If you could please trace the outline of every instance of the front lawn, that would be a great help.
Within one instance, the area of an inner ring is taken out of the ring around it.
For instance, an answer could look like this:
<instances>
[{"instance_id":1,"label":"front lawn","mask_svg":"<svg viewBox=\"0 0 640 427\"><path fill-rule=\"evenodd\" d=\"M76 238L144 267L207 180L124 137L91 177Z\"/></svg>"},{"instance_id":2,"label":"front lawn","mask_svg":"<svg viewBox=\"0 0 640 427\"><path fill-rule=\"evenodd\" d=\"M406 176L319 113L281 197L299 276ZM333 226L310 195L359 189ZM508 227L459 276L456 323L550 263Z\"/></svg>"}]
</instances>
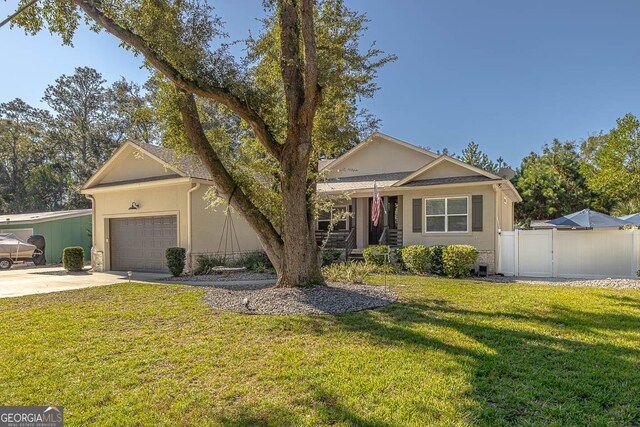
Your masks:
<instances>
[{"instance_id":1,"label":"front lawn","mask_svg":"<svg viewBox=\"0 0 640 427\"><path fill-rule=\"evenodd\" d=\"M126 284L0 300L0 405L64 405L66 425L248 425L360 425L364 426L439 425L640 425L640 291L492 284L431 278L389 277L401 301L385 308L339 316L251 316L215 311L202 304L202 289L185 286Z\"/></svg>"}]
</instances>

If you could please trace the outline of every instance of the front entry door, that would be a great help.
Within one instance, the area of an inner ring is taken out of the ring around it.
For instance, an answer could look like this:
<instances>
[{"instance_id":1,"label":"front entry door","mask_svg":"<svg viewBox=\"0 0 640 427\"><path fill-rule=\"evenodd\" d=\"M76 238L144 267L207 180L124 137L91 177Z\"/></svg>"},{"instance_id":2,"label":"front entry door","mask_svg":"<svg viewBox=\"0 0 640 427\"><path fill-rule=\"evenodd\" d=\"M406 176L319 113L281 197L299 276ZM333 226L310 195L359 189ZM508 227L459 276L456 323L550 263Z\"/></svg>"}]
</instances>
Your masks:
<instances>
[{"instance_id":1,"label":"front entry door","mask_svg":"<svg viewBox=\"0 0 640 427\"><path fill-rule=\"evenodd\" d=\"M375 245L379 244L379 241L385 227L393 229L398 229L398 220L397 216L398 208L398 196L390 196L388 197L383 197L383 209L378 224L374 227L371 216L373 199L371 196L368 200L368 213L369 245ZM386 207L384 205L386 201Z\"/></svg>"},{"instance_id":2,"label":"front entry door","mask_svg":"<svg viewBox=\"0 0 640 427\"><path fill-rule=\"evenodd\" d=\"M373 222L371 216L373 199L371 196L368 200L368 214L369 242L368 240L369 245L376 245L378 244L384 228L384 212L381 212L379 220L376 226L373 225Z\"/></svg>"}]
</instances>

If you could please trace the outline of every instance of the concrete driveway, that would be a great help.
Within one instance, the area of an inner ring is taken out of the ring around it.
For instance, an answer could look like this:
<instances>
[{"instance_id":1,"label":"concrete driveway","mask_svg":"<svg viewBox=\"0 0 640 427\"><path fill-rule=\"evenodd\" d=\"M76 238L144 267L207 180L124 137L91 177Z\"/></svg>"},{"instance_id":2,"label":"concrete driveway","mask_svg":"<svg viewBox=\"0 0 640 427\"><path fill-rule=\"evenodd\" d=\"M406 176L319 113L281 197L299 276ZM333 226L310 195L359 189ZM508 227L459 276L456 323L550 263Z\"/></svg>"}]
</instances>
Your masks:
<instances>
[{"instance_id":1,"label":"concrete driveway","mask_svg":"<svg viewBox=\"0 0 640 427\"><path fill-rule=\"evenodd\" d=\"M125 272L106 272L102 273L89 271L74 273L68 273L62 267L32 268L18 268L0 271L0 298L54 292L112 284L129 281ZM164 273L133 273L132 281L153 282L168 276Z\"/></svg>"}]
</instances>

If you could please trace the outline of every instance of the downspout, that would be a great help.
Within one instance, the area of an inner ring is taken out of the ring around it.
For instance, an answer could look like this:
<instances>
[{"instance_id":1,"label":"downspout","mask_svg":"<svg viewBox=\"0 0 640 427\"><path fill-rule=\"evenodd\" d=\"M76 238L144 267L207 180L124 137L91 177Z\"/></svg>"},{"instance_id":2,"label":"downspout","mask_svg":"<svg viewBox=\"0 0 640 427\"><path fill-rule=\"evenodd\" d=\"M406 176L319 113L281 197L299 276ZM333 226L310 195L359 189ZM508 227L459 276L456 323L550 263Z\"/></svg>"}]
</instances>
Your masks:
<instances>
[{"instance_id":1,"label":"downspout","mask_svg":"<svg viewBox=\"0 0 640 427\"><path fill-rule=\"evenodd\" d=\"M92 269L96 268L95 267L94 253L95 247L95 234L96 214L95 199L92 194L85 194L85 198L91 201L92 207L91 235L91 252L90 256ZM104 263L104 258L103 261Z\"/></svg>"},{"instance_id":2,"label":"downspout","mask_svg":"<svg viewBox=\"0 0 640 427\"><path fill-rule=\"evenodd\" d=\"M201 185L200 183L196 183L187 193L187 246L186 250L187 264L187 269L189 272L192 271L192 261L191 257L192 247L192 193L199 189Z\"/></svg>"},{"instance_id":3,"label":"downspout","mask_svg":"<svg viewBox=\"0 0 640 427\"><path fill-rule=\"evenodd\" d=\"M495 227L496 227L494 235L494 274L502 273L500 240L501 228L501 217L502 215L501 200L499 192L501 188L501 184L497 184L492 186L494 191L495 199L495 216L496 220Z\"/></svg>"},{"instance_id":4,"label":"downspout","mask_svg":"<svg viewBox=\"0 0 640 427\"><path fill-rule=\"evenodd\" d=\"M91 232L92 252L95 245L95 223L96 219L95 212L95 199L93 195L91 194L85 194L85 198L86 198L91 201L92 205L92 227Z\"/></svg>"}]
</instances>

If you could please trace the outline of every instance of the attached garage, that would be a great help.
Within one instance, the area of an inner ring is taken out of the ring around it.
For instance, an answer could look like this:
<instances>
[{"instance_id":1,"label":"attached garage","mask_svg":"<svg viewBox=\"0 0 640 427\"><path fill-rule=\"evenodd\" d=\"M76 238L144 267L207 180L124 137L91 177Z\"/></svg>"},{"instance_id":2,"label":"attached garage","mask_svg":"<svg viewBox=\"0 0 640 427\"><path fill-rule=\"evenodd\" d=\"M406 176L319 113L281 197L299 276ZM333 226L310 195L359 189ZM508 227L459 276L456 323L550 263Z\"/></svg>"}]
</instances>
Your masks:
<instances>
[{"instance_id":1,"label":"attached garage","mask_svg":"<svg viewBox=\"0 0 640 427\"><path fill-rule=\"evenodd\" d=\"M195 266L200 255L218 252L226 217L224 207L213 208L207 195L211 194L214 184L213 178L195 155L179 155L168 148L128 141L117 150L108 162L99 169L83 187L82 193L93 202L93 221L91 258L94 271L114 270L125 271L167 272L165 250L169 247L184 247L187 254L187 270ZM260 242L250 226L236 214L234 221L241 252L261 250Z\"/></svg>"},{"instance_id":2,"label":"attached garage","mask_svg":"<svg viewBox=\"0 0 640 427\"><path fill-rule=\"evenodd\" d=\"M167 248L177 246L177 215L170 216L154 216L119 218L113 218L109 220L111 260L111 266L112 270L132 271L167 272L165 252Z\"/></svg>"}]
</instances>

